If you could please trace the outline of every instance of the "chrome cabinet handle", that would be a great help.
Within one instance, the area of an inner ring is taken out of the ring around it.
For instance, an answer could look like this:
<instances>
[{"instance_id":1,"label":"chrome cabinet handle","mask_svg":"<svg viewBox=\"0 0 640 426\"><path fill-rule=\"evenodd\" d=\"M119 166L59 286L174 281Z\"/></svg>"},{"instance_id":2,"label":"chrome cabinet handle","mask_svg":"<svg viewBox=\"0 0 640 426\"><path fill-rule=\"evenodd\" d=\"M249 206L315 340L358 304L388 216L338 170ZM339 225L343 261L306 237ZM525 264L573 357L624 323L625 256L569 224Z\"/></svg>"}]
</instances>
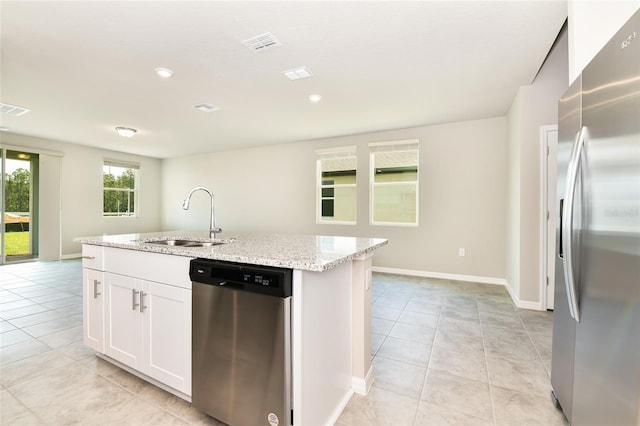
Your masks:
<instances>
[{"instance_id":1,"label":"chrome cabinet handle","mask_svg":"<svg viewBox=\"0 0 640 426\"><path fill-rule=\"evenodd\" d=\"M136 303L136 295L140 292L132 288L132 310L134 310L134 312L139 305L139 303Z\"/></svg>"},{"instance_id":2,"label":"chrome cabinet handle","mask_svg":"<svg viewBox=\"0 0 640 426\"><path fill-rule=\"evenodd\" d=\"M93 260L96 258L93 256L82 256L81 258L84 259Z\"/></svg>"},{"instance_id":3,"label":"chrome cabinet handle","mask_svg":"<svg viewBox=\"0 0 640 426\"><path fill-rule=\"evenodd\" d=\"M568 299L568 303L571 316L578 322L580 321L580 314L573 268L573 254L572 249L574 198L580 166L582 153L584 146L584 142L588 135L587 128L582 127L575 140L571 155L567 174L567 178L564 207L562 218L562 244L564 251L563 268Z\"/></svg>"},{"instance_id":4,"label":"chrome cabinet handle","mask_svg":"<svg viewBox=\"0 0 640 426\"><path fill-rule=\"evenodd\" d=\"M102 283L96 279L94 279L93 282L93 295L94 299L98 298L96 297L102 294L97 291L97 286Z\"/></svg>"},{"instance_id":5,"label":"chrome cabinet handle","mask_svg":"<svg viewBox=\"0 0 640 426\"><path fill-rule=\"evenodd\" d=\"M144 293L142 290L140 293L140 299L139 310L142 314L147 307L144 303L143 299L146 294L147 296L147 293Z\"/></svg>"}]
</instances>

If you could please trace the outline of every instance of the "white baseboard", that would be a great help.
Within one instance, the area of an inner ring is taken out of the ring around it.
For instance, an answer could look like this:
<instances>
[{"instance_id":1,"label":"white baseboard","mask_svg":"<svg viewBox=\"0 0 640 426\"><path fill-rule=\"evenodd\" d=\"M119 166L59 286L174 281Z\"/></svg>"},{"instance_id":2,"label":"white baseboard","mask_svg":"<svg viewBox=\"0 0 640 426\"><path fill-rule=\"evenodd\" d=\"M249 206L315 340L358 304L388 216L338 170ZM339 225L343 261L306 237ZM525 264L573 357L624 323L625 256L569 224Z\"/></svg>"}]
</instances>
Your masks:
<instances>
[{"instance_id":1,"label":"white baseboard","mask_svg":"<svg viewBox=\"0 0 640 426\"><path fill-rule=\"evenodd\" d=\"M365 378L356 377L352 377L352 388L354 392L361 395L366 396L370 390L374 380L373 367L371 366Z\"/></svg>"},{"instance_id":2,"label":"white baseboard","mask_svg":"<svg viewBox=\"0 0 640 426\"><path fill-rule=\"evenodd\" d=\"M104 360L112 364L117 366L133 375L138 377L168 392L173 394L182 399L188 402L192 402L191 396L181 392L142 373L141 372L106 355L96 351L95 356Z\"/></svg>"},{"instance_id":3,"label":"white baseboard","mask_svg":"<svg viewBox=\"0 0 640 426\"><path fill-rule=\"evenodd\" d=\"M523 309L542 311L546 310L546 307L543 306L541 302L526 301L520 300L518 295L514 292L511 286L506 281L505 286L512 300L517 307Z\"/></svg>"},{"instance_id":4,"label":"white baseboard","mask_svg":"<svg viewBox=\"0 0 640 426\"><path fill-rule=\"evenodd\" d=\"M375 266L371 269L375 272L387 273L422 277L454 280L488 284L501 285L506 286L506 280L503 278L485 277L468 275L464 275L415 270L411 270L398 268L378 267Z\"/></svg>"},{"instance_id":5,"label":"white baseboard","mask_svg":"<svg viewBox=\"0 0 640 426\"><path fill-rule=\"evenodd\" d=\"M344 396L330 417L329 421L326 424L326 426L335 425L339 418L342 413L346 407L354 393L353 390L349 390Z\"/></svg>"},{"instance_id":6,"label":"white baseboard","mask_svg":"<svg viewBox=\"0 0 640 426\"><path fill-rule=\"evenodd\" d=\"M377 272L431 278L445 279L478 283L486 284L501 285L506 288L513 302L518 308L541 311L546 310L543 306L541 302L526 301L520 300L518 294L517 296L504 278L485 277L466 275L452 274L436 272L403 269L399 268L377 267L373 266L372 271Z\"/></svg>"},{"instance_id":7,"label":"white baseboard","mask_svg":"<svg viewBox=\"0 0 640 426\"><path fill-rule=\"evenodd\" d=\"M79 253L75 253L73 254L61 255L60 258L60 260L65 260L70 259L81 258L83 254Z\"/></svg>"},{"instance_id":8,"label":"white baseboard","mask_svg":"<svg viewBox=\"0 0 640 426\"><path fill-rule=\"evenodd\" d=\"M546 311L546 308L543 308L542 304L539 302L525 301L519 300L514 302L518 308L527 309L531 310Z\"/></svg>"}]
</instances>

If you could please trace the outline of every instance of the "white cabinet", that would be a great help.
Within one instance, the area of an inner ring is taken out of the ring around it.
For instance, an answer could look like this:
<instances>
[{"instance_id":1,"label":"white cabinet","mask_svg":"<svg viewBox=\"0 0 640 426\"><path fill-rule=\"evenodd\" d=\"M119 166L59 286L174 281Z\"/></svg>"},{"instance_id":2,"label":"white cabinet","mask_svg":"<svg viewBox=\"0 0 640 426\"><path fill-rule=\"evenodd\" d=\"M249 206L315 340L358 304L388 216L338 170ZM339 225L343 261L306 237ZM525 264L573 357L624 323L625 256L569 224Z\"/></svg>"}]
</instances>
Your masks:
<instances>
[{"instance_id":1,"label":"white cabinet","mask_svg":"<svg viewBox=\"0 0 640 426\"><path fill-rule=\"evenodd\" d=\"M104 271L104 247L88 245L84 244L82 248L82 264L83 268L88 268L90 269Z\"/></svg>"},{"instance_id":2,"label":"white cabinet","mask_svg":"<svg viewBox=\"0 0 640 426\"><path fill-rule=\"evenodd\" d=\"M139 313L140 288L138 281L134 278L117 274L107 273L106 278L107 282L106 291L107 302L106 307L106 332L105 353L112 358L138 370L142 371L142 323L144 311Z\"/></svg>"},{"instance_id":3,"label":"white cabinet","mask_svg":"<svg viewBox=\"0 0 640 426\"><path fill-rule=\"evenodd\" d=\"M183 288L112 273L106 273L107 284L106 323L106 338L105 353L110 357L188 395L191 395L191 290Z\"/></svg>"},{"instance_id":4,"label":"white cabinet","mask_svg":"<svg viewBox=\"0 0 640 426\"><path fill-rule=\"evenodd\" d=\"M84 305L83 314L83 330L84 344L98 352L104 352L104 322L103 318L104 306L104 272L87 268L83 268L83 301Z\"/></svg>"},{"instance_id":5,"label":"white cabinet","mask_svg":"<svg viewBox=\"0 0 640 426\"><path fill-rule=\"evenodd\" d=\"M104 352L104 291L103 252L103 247L89 246L85 245L82 250L83 278L83 338L85 345L99 352Z\"/></svg>"},{"instance_id":6,"label":"white cabinet","mask_svg":"<svg viewBox=\"0 0 640 426\"><path fill-rule=\"evenodd\" d=\"M186 394L191 396L191 337L192 315L191 290L181 288L143 280L142 290L144 294L143 301L147 306L143 323L143 351L148 375Z\"/></svg>"},{"instance_id":7,"label":"white cabinet","mask_svg":"<svg viewBox=\"0 0 640 426\"><path fill-rule=\"evenodd\" d=\"M177 391L182 397L191 395L191 283L189 277L189 265L191 258L84 244L83 249L83 303L84 341L86 345L127 367L135 374L142 373L147 380L152 379Z\"/></svg>"}]
</instances>

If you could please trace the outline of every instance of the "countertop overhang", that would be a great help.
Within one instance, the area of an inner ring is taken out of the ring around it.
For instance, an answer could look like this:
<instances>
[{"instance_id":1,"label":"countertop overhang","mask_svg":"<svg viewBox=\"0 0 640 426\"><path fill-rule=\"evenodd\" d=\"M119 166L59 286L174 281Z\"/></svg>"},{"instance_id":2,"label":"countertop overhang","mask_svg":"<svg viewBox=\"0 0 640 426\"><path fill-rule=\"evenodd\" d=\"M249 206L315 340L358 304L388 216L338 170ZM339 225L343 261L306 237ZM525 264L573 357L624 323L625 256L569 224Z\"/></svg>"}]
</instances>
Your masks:
<instances>
[{"instance_id":1,"label":"countertop overhang","mask_svg":"<svg viewBox=\"0 0 640 426\"><path fill-rule=\"evenodd\" d=\"M169 246L152 243L156 241L175 239L183 239L199 241L212 241L208 231L168 231L166 232L142 233L97 236L74 238L75 242L85 244L156 253L197 258L202 258L259 265L280 267L319 272L327 270L371 252L387 244L388 240L380 238L371 238L315 235L221 232L214 240L225 243L207 247Z\"/></svg>"}]
</instances>

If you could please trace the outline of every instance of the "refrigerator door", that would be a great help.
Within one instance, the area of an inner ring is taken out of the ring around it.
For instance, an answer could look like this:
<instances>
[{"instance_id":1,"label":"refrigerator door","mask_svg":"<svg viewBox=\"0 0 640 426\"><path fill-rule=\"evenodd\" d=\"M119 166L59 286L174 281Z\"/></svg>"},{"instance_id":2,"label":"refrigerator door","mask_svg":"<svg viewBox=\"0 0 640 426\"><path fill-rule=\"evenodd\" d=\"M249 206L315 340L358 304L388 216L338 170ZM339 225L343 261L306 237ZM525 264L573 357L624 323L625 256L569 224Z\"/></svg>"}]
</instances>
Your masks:
<instances>
[{"instance_id":1,"label":"refrigerator door","mask_svg":"<svg viewBox=\"0 0 640 426\"><path fill-rule=\"evenodd\" d=\"M580 321L576 326L572 422L573 426L592 425L640 425L640 169L640 12L637 12L584 70L582 80L582 123L589 131L585 145L586 172L583 203L586 208L580 254L578 278L578 296L581 314Z\"/></svg>"},{"instance_id":2,"label":"refrigerator door","mask_svg":"<svg viewBox=\"0 0 640 426\"><path fill-rule=\"evenodd\" d=\"M562 214L564 210L564 202L568 165L575 139L581 128L581 94L582 86L580 76L561 98L558 105L559 121L558 129L557 174L557 211L559 216L556 222L556 249L553 334L551 381L554 395L568 420L571 420L573 392L574 348L576 323L570 314L567 289L564 274L564 248L562 244Z\"/></svg>"}]
</instances>

